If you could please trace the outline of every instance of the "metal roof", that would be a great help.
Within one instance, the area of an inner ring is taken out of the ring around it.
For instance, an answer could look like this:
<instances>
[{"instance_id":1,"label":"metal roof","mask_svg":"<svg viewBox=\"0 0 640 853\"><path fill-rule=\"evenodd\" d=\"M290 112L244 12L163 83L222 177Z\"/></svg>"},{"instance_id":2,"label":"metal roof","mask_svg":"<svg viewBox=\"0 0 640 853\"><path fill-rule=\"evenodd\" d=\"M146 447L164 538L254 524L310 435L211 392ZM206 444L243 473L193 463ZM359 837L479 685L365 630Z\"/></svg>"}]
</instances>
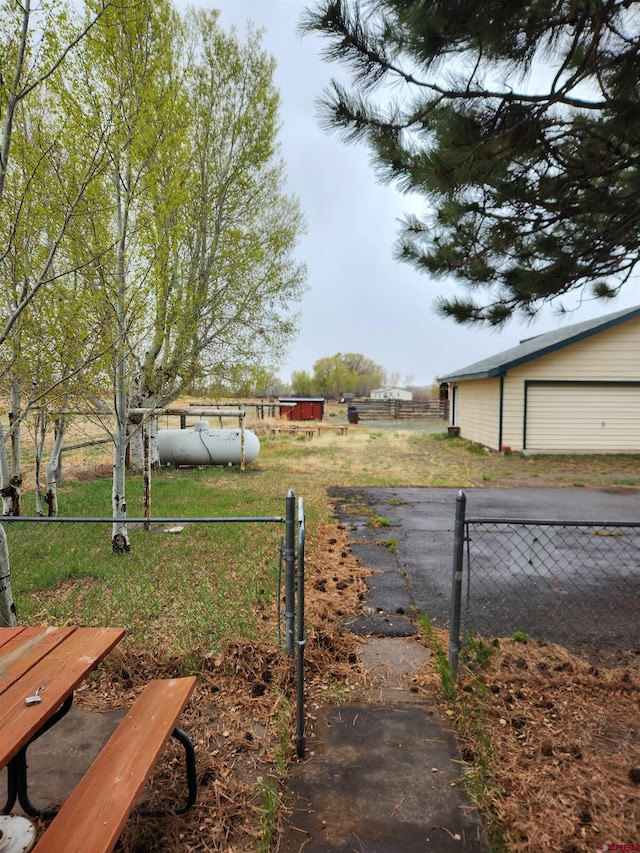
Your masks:
<instances>
[{"instance_id":1,"label":"metal roof","mask_svg":"<svg viewBox=\"0 0 640 853\"><path fill-rule=\"evenodd\" d=\"M504 376L507 371L527 362L541 357L640 316L640 306L623 310L598 318L582 322L523 340L516 346L451 373L439 377L439 381L450 382Z\"/></svg>"},{"instance_id":2,"label":"metal roof","mask_svg":"<svg viewBox=\"0 0 640 853\"><path fill-rule=\"evenodd\" d=\"M324 402L326 398L322 397L279 397L279 402L288 404L292 403L305 402Z\"/></svg>"}]
</instances>

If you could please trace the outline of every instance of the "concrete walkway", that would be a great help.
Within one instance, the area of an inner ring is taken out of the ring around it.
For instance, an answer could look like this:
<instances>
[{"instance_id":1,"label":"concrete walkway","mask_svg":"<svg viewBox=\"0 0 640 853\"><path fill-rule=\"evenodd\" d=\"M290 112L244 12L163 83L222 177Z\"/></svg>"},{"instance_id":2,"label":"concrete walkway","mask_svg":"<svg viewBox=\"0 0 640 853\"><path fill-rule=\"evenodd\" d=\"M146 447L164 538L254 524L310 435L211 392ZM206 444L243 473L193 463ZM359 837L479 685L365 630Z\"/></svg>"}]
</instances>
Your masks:
<instances>
[{"instance_id":1,"label":"concrete walkway","mask_svg":"<svg viewBox=\"0 0 640 853\"><path fill-rule=\"evenodd\" d=\"M361 646L360 663L369 671L371 680L366 693L355 697L353 702L314 709L313 736L308 739L308 756L295 766L287 784L287 797L291 815L279 853L346 853L352 851L371 853L412 853L420 851L473 851L484 853L490 849L481 823L459 781L462 767L454 733L442 721L436 708L428 706L412 689L412 673L423 664L429 650L410 640L397 637L369 636Z\"/></svg>"}]
</instances>

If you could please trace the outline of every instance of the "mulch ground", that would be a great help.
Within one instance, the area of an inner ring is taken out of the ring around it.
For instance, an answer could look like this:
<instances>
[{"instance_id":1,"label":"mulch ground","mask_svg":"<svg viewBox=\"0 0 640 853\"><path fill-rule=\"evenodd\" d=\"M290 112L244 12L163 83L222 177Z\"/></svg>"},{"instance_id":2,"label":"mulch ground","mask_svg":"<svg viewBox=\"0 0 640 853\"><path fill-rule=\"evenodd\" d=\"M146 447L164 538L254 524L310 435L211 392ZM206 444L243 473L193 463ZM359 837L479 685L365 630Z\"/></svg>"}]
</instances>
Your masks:
<instances>
[{"instance_id":1,"label":"mulch ground","mask_svg":"<svg viewBox=\"0 0 640 853\"><path fill-rule=\"evenodd\" d=\"M466 673L459 687L460 702L448 703L440 697L440 680L430 662L416 685L431 702L440 701L442 713L456 724L470 790L483 789L482 810L503 851L559 850L563 853L594 853L599 845L640 844L640 656L626 653L595 663L575 657L560 647L529 640L524 643L508 638L491 642L484 665ZM279 828L286 817L276 795L286 777L286 766L295 754L295 674L292 660L280 649L230 638L218 654L195 650L190 662L198 664L199 685L181 723L194 739L198 756L199 794L197 806L183 818L154 819L142 818L130 821L117 849L130 853L169 851L278 851ZM367 680L357 664L357 640L339 629L344 616L358 612L365 595L364 577L367 573L349 552L348 533L338 525L322 524L307 540L307 623L311 631L305 649L308 705L331 701L328 684L349 689ZM79 703L85 707L126 707L150 677L187 674L184 661L159 659L129 651L111 655L86 689L79 691ZM159 765L148 792L151 803L179 797L184 786L181 749L171 746Z\"/></svg>"},{"instance_id":2,"label":"mulch ground","mask_svg":"<svg viewBox=\"0 0 640 853\"><path fill-rule=\"evenodd\" d=\"M482 655L490 659L475 671L466 670L458 686L459 701L441 701L443 712L456 725L470 791L483 787L481 804L486 824L503 849L514 852L558 849L561 853L583 853L625 845L640 845L640 656L626 652L602 660L599 665L573 655L560 646L528 639L525 643L505 637L487 642ZM426 673L424 686L437 688L437 675ZM441 645L448 639L442 634Z\"/></svg>"}]
</instances>

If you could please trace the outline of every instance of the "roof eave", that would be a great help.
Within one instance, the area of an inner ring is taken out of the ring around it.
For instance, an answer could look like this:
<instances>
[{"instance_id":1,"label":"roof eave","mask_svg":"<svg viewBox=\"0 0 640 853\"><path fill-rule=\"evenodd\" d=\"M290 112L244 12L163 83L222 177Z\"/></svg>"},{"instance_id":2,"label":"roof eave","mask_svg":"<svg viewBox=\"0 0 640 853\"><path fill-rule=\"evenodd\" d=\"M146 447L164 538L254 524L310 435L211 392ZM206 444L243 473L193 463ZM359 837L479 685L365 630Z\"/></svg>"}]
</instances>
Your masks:
<instances>
[{"instance_id":1,"label":"roof eave","mask_svg":"<svg viewBox=\"0 0 640 853\"><path fill-rule=\"evenodd\" d=\"M615 327L630 320L640 318L640 307L589 329L577 333L560 341L530 352L518 358L500 364L488 370L474 373L467 373L453 374L443 377L442 381L452 382L457 381L466 381L504 376L509 371L530 361L536 360L557 351Z\"/></svg>"}]
</instances>

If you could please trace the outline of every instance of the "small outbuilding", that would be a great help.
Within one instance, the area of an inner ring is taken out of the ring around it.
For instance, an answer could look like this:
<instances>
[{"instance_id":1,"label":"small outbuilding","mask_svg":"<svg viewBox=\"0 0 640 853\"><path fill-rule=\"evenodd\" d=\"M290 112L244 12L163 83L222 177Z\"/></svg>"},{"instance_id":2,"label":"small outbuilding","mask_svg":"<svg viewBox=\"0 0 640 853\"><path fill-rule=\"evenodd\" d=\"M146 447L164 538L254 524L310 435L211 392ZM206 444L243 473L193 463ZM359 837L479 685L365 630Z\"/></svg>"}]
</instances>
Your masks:
<instances>
[{"instance_id":1,"label":"small outbuilding","mask_svg":"<svg viewBox=\"0 0 640 853\"><path fill-rule=\"evenodd\" d=\"M294 421L322 420L324 413L324 398L320 397L316 398L308 397L310 398L297 397L285 398L281 397L279 401L281 417Z\"/></svg>"},{"instance_id":2,"label":"small outbuilding","mask_svg":"<svg viewBox=\"0 0 640 853\"><path fill-rule=\"evenodd\" d=\"M413 398L413 394L411 391L395 386L381 387L383 388L373 389L370 393L370 398L377 400L402 400L411 401Z\"/></svg>"},{"instance_id":3,"label":"small outbuilding","mask_svg":"<svg viewBox=\"0 0 640 853\"><path fill-rule=\"evenodd\" d=\"M462 437L493 449L532 453L640 453L640 310L639 306L555 330L523 341L518 346L438 378L449 385L450 423Z\"/></svg>"}]
</instances>

